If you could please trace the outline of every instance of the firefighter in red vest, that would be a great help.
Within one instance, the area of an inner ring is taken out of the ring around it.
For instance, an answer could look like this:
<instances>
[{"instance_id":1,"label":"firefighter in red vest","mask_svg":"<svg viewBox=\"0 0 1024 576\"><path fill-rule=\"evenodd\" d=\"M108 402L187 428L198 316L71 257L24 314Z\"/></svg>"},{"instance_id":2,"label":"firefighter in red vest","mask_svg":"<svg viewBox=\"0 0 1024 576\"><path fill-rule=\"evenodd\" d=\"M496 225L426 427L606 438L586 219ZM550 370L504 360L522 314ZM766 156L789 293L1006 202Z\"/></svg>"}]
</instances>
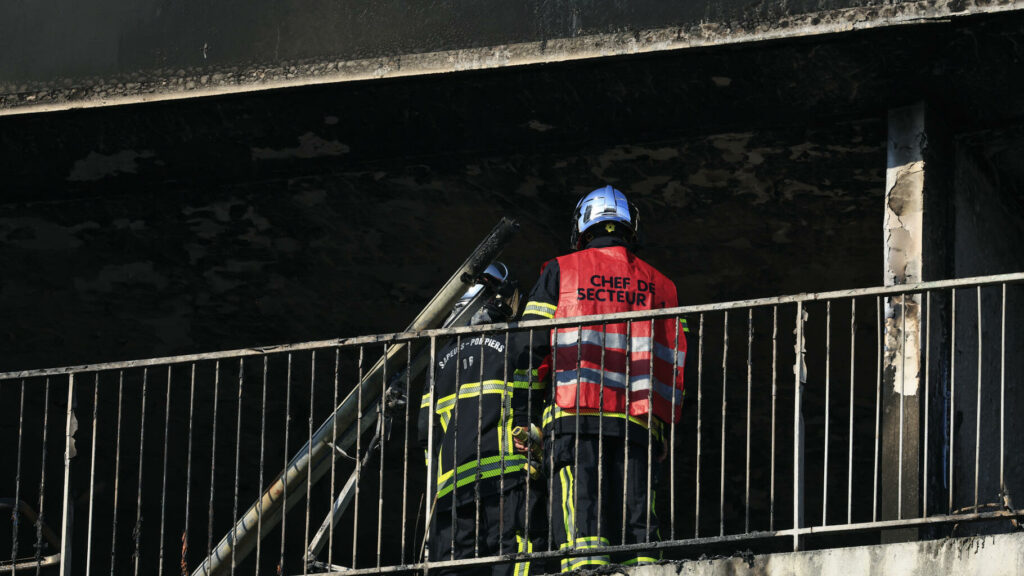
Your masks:
<instances>
[{"instance_id":1,"label":"firefighter in red vest","mask_svg":"<svg viewBox=\"0 0 1024 576\"><path fill-rule=\"evenodd\" d=\"M683 396L683 372L686 352L685 321L673 318L567 327L551 330L549 338L534 336L533 347L520 345L516 379L543 382L550 380L552 392L542 418L546 451L544 469L549 475L552 516L551 532L561 549L594 550L590 555L567 557L560 566L566 571L615 563L627 565L657 561L656 554L646 551L607 555L597 548L659 541L654 491L661 462L667 453L667 424L680 418ZM616 189L608 185L582 197L573 214L571 240L572 253L548 261L530 295L522 319L562 318L674 307L678 306L675 283L634 254L638 225L636 208Z\"/></svg>"}]
</instances>

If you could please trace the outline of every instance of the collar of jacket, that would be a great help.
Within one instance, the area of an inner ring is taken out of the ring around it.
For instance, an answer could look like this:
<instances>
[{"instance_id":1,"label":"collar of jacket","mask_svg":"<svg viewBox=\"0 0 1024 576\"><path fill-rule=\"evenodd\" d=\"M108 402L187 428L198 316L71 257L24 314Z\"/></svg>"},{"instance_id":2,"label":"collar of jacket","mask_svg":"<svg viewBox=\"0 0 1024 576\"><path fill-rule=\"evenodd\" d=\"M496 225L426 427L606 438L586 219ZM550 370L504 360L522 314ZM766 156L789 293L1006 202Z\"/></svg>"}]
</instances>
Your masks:
<instances>
[{"instance_id":1,"label":"collar of jacket","mask_svg":"<svg viewBox=\"0 0 1024 576\"><path fill-rule=\"evenodd\" d=\"M597 237L590 241L583 249L597 248L601 248L615 246L622 246L632 251L632 247L629 242L617 236L607 235Z\"/></svg>"}]
</instances>

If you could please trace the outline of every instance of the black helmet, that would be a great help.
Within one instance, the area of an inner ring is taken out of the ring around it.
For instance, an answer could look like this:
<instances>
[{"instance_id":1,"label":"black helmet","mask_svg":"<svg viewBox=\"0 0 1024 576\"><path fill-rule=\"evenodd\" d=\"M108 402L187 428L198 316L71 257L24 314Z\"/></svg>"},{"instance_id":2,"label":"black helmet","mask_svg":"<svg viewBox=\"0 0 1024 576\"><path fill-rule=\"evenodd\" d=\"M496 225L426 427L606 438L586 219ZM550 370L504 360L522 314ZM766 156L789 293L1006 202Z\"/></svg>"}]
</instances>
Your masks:
<instances>
[{"instance_id":1,"label":"black helmet","mask_svg":"<svg viewBox=\"0 0 1024 576\"><path fill-rule=\"evenodd\" d=\"M510 321L517 315L520 301L520 295L518 283L512 279L507 266L499 261L495 261L477 278L477 282L467 290L453 308L452 317L467 306L483 290L487 290L489 295L472 317L470 324L475 325Z\"/></svg>"}]
</instances>

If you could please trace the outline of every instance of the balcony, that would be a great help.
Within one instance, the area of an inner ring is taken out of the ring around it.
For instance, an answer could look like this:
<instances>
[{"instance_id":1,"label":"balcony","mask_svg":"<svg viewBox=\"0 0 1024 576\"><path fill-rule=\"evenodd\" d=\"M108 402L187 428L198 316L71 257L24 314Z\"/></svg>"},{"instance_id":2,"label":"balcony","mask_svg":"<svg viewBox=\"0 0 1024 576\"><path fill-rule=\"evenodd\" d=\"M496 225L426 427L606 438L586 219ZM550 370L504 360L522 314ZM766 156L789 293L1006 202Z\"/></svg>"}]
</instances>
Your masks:
<instances>
[{"instance_id":1,"label":"balcony","mask_svg":"<svg viewBox=\"0 0 1024 576\"><path fill-rule=\"evenodd\" d=\"M689 328L683 419L667 428L669 451L660 472L644 479L661 540L602 549L680 560L747 551L753 561L776 553L935 541L954 536L1015 533L1024 514L1014 508L1024 464L1019 451L1020 347L1024 273L1012 274L681 307L664 311L386 334L240 350L0 374L6 454L0 480L12 512L2 570L75 574L299 574L343 571L350 575L421 571L528 559L555 573L562 559L588 555L592 550L559 547L548 526L528 527L539 544L532 553L424 562L424 526L432 516L432 478L416 436L418 399L435 374L406 369L419 358L432 367L443 344L486 334L506 344L519 333L547 339L550 328L626 323L631 327L662 318L684 319ZM529 486L541 494L540 518L551 519L553 463L548 457L546 474ZM528 402L543 404L546 393L539 391Z\"/></svg>"}]
</instances>

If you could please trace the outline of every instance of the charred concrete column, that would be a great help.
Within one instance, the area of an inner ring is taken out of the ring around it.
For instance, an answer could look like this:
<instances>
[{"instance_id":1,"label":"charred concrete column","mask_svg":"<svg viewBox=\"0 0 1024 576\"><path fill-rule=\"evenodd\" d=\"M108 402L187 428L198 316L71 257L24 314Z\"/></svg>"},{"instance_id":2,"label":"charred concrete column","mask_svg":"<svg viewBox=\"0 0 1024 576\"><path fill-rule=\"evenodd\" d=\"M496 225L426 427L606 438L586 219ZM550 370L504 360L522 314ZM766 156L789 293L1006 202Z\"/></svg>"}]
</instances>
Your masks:
<instances>
[{"instance_id":1,"label":"charred concrete column","mask_svg":"<svg viewBox=\"0 0 1024 576\"><path fill-rule=\"evenodd\" d=\"M887 167L885 201L884 279L886 285L907 284L947 277L947 204L949 200L949 158L946 134L923 102L911 106L890 110L888 117ZM924 454L923 387L926 362L935 358L924 358L925 296L894 296L885 300L884 353L882 360L882 419L881 506L879 520L921 517L923 504L922 467ZM917 538L917 530L891 530L883 535L883 541L901 541ZM926 315L935 326L937 318L933 296L931 314ZM933 348L936 335L933 329L929 334Z\"/></svg>"}]
</instances>

